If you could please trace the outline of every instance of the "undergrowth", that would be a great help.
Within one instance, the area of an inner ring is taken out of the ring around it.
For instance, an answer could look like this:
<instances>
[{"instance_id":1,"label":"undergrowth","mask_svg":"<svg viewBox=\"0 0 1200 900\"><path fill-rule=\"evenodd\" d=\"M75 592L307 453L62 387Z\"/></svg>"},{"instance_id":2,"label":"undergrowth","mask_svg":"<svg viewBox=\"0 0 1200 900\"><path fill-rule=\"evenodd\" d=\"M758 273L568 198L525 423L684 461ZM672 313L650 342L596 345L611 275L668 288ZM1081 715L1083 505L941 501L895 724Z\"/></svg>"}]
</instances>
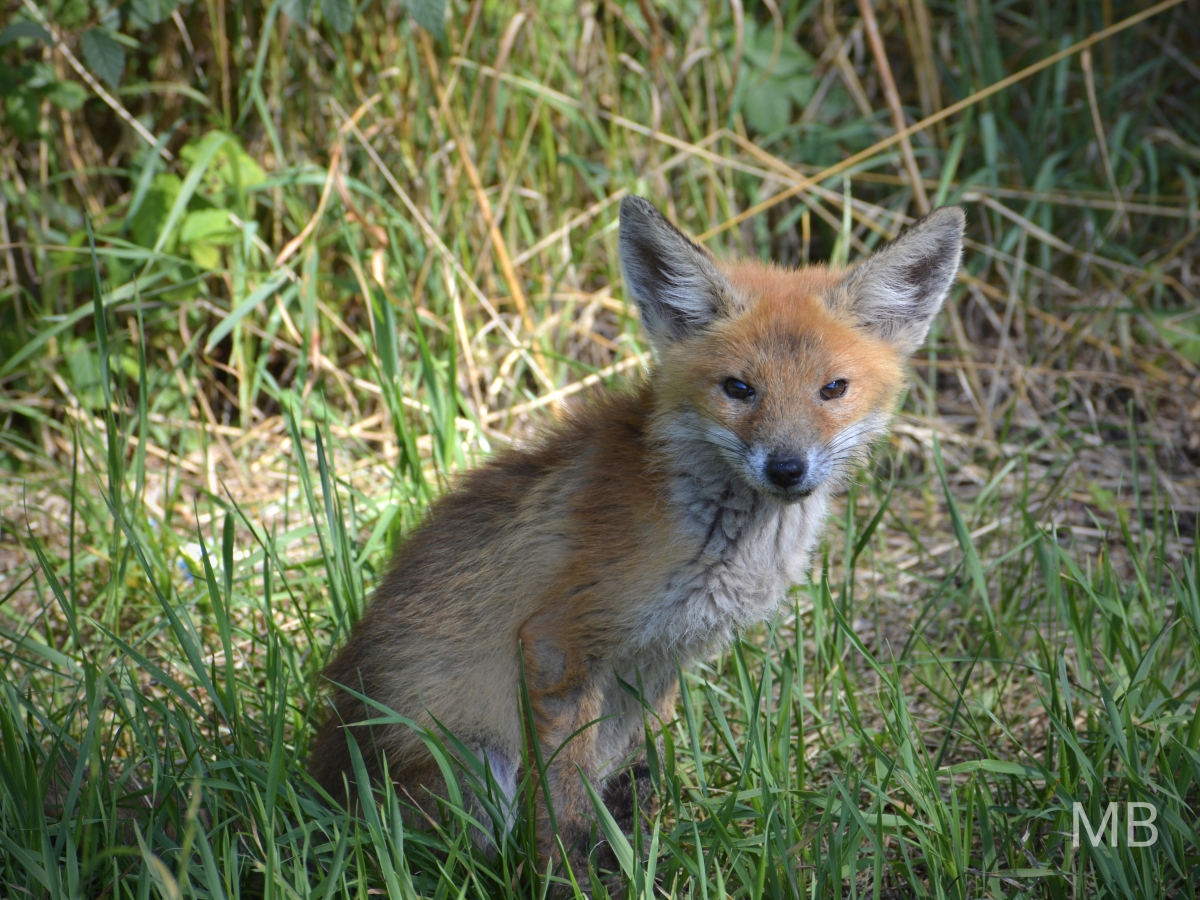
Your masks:
<instances>
[{"instance_id":1,"label":"undergrowth","mask_svg":"<svg viewBox=\"0 0 1200 900\"><path fill-rule=\"evenodd\" d=\"M461 803L419 829L402 824L408 800L388 792L354 816L320 801L303 763L322 704L319 672L362 609L390 552L458 473L502 444L523 439L591 386L635 380L648 352L624 295L615 253L617 203L628 191L646 195L718 253L851 264L934 204L964 204L971 220L964 272L924 354L892 436L838 508L812 581L721 658L683 671L681 702L651 769L663 811L627 836L599 817L621 872L591 889L648 897L1194 897L1200 856L1200 550L1200 315L1197 311L1200 8L1194 0L1157 4L902 0L888 2L647 0L536 4L370 0L248 4L235 0L21 0L2 13L0 243L0 885L9 897L547 897L527 814L487 854L472 846ZM1115 839L1090 840L1116 801ZM453 736L427 736L452 767Z\"/></svg>"}]
</instances>

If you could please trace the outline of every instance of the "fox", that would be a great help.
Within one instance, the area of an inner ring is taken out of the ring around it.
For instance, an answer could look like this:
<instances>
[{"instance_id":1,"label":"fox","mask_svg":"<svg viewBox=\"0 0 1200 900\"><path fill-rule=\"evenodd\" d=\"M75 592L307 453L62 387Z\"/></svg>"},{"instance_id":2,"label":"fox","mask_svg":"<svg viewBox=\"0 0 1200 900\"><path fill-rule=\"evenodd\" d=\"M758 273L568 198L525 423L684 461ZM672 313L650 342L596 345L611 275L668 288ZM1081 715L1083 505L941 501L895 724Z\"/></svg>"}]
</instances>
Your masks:
<instances>
[{"instance_id":1,"label":"fox","mask_svg":"<svg viewBox=\"0 0 1200 900\"><path fill-rule=\"evenodd\" d=\"M472 798L473 838L484 848L514 823L531 741L541 764L530 776L539 856L560 862L563 848L576 872L596 846L590 785L626 832L652 789L645 757L646 723L673 722L681 666L716 655L742 630L771 616L789 589L805 580L833 497L868 459L873 444L886 433L905 382L905 362L922 345L960 267L966 216L959 207L938 207L850 270L817 265L794 269L750 259L721 262L673 225L648 200L629 194L619 207L618 251L621 272L652 349L648 372L626 389L609 390L563 412L534 443L500 453L463 476L402 543L367 608L323 676L331 687L328 714L313 743L308 772L331 797L342 800L355 783L354 745L372 782L385 775L428 816L450 788L419 727L455 738L484 765L491 804Z\"/></svg>"}]
</instances>

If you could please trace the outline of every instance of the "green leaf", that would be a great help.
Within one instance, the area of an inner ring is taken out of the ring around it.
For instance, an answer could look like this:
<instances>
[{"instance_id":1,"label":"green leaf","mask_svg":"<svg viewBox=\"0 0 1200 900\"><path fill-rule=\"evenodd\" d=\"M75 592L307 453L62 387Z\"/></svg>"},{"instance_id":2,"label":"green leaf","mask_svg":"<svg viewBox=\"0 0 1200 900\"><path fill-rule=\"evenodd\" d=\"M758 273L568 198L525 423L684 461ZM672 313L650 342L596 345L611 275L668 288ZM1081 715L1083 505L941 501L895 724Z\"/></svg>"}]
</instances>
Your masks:
<instances>
[{"instance_id":1,"label":"green leaf","mask_svg":"<svg viewBox=\"0 0 1200 900\"><path fill-rule=\"evenodd\" d=\"M19 68L13 68L0 61L0 96L6 97L16 92L20 87L24 80L23 74Z\"/></svg>"},{"instance_id":2,"label":"green leaf","mask_svg":"<svg viewBox=\"0 0 1200 900\"><path fill-rule=\"evenodd\" d=\"M954 774L963 774L978 771L982 771L995 774L1012 775L1030 778L1045 778L1045 773L1037 768L1009 761L988 758L972 760L944 767L938 771Z\"/></svg>"},{"instance_id":3,"label":"green leaf","mask_svg":"<svg viewBox=\"0 0 1200 900\"><path fill-rule=\"evenodd\" d=\"M72 81L59 81L45 95L54 105L69 111L75 111L81 108L87 97L87 92L82 85Z\"/></svg>"},{"instance_id":4,"label":"green leaf","mask_svg":"<svg viewBox=\"0 0 1200 900\"><path fill-rule=\"evenodd\" d=\"M625 835L600 797L581 771L580 776L591 801L600 829L608 841L611 849L622 871L628 879L633 879L636 856L633 849Z\"/></svg>"},{"instance_id":5,"label":"green leaf","mask_svg":"<svg viewBox=\"0 0 1200 900\"><path fill-rule=\"evenodd\" d=\"M437 40L441 41L445 39L445 0L407 0L408 8L411 16L419 25L431 33Z\"/></svg>"},{"instance_id":6,"label":"green leaf","mask_svg":"<svg viewBox=\"0 0 1200 900\"><path fill-rule=\"evenodd\" d=\"M815 59L790 35L783 35L776 48L777 33L773 27L754 26L749 20L746 28L747 34L745 58L754 67L774 79L785 79L800 73L811 73L815 66Z\"/></svg>"},{"instance_id":7,"label":"green leaf","mask_svg":"<svg viewBox=\"0 0 1200 900\"><path fill-rule=\"evenodd\" d=\"M80 672L80 667L71 657L44 643L42 636L33 631L23 634L0 627L0 636L14 648L23 650L46 661L50 664L76 672Z\"/></svg>"},{"instance_id":8,"label":"green leaf","mask_svg":"<svg viewBox=\"0 0 1200 900\"><path fill-rule=\"evenodd\" d=\"M995 629L994 613L981 560L966 523L959 509L949 485L938 439L935 433L933 446L935 467L942 485L954 531L964 555L964 564L978 593L988 617L989 627Z\"/></svg>"},{"instance_id":9,"label":"green leaf","mask_svg":"<svg viewBox=\"0 0 1200 900\"><path fill-rule=\"evenodd\" d=\"M94 28L84 32L81 40L83 55L89 67L100 77L114 87L118 87L125 65L125 52L121 45L105 30Z\"/></svg>"},{"instance_id":10,"label":"green leaf","mask_svg":"<svg viewBox=\"0 0 1200 900\"><path fill-rule=\"evenodd\" d=\"M22 85L31 90L43 92L52 89L58 80L53 66L43 62L39 62L29 67L21 67L18 71L18 76Z\"/></svg>"},{"instance_id":11,"label":"green leaf","mask_svg":"<svg viewBox=\"0 0 1200 900\"><path fill-rule=\"evenodd\" d=\"M225 147L224 159L219 160L216 169L217 174L222 178L231 189L235 186L235 177L234 166L236 166L236 177L243 190L257 186L266 180L266 176L260 164L236 142L232 142Z\"/></svg>"},{"instance_id":12,"label":"green leaf","mask_svg":"<svg viewBox=\"0 0 1200 900\"><path fill-rule=\"evenodd\" d=\"M86 0L59 0L53 4L54 16L57 24L60 28L72 33L84 27L99 10L93 11L92 4Z\"/></svg>"},{"instance_id":13,"label":"green leaf","mask_svg":"<svg viewBox=\"0 0 1200 900\"><path fill-rule=\"evenodd\" d=\"M167 242L176 223L183 217L187 207L213 159L230 138L222 132L215 131L207 134L195 143L196 153L192 159L184 158L189 164L188 174L174 200L170 211L153 248L155 253L159 252Z\"/></svg>"},{"instance_id":14,"label":"green leaf","mask_svg":"<svg viewBox=\"0 0 1200 900\"><path fill-rule=\"evenodd\" d=\"M221 258L220 249L217 244L204 241L197 241L188 245L189 254L194 262L201 268L212 271L221 268Z\"/></svg>"},{"instance_id":15,"label":"green leaf","mask_svg":"<svg viewBox=\"0 0 1200 900\"><path fill-rule=\"evenodd\" d=\"M0 46L5 46L18 40L28 38L42 41L48 44L52 42L52 36L46 29L37 23L25 21L12 24L0 31Z\"/></svg>"},{"instance_id":16,"label":"green leaf","mask_svg":"<svg viewBox=\"0 0 1200 900\"><path fill-rule=\"evenodd\" d=\"M153 180L140 206L130 219L129 226L131 236L138 245L149 248L154 247L163 225L181 190L182 182L178 176L168 173L161 173L153 176Z\"/></svg>"},{"instance_id":17,"label":"green leaf","mask_svg":"<svg viewBox=\"0 0 1200 900\"><path fill-rule=\"evenodd\" d=\"M132 0L132 10L138 17L151 24L157 24L169 18L177 5L177 0Z\"/></svg>"},{"instance_id":18,"label":"green leaf","mask_svg":"<svg viewBox=\"0 0 1200 900\"><path fill-rule=\"evenodd\" d=\"M745 57L749 67L747 74L747 88L740 104L748 127L763 134L775 133L792 121L793 105L804 107L809 103L815 91L817 81L811 76L816 62L790 35L779 35L773 27L759 26L747 21Z\"/></svg>"},{"instance_id":19,"label":"green leaf","mask_svg":"<svg viewBox=\"0 0 1200 900\"><path fill-rule=\"evenodd\" d=\"M21 90L7 97L5 101L5 124L19 137L26 140L36 138L39 133L39 120L38 99L37 94L30 91Z\"/></svg>"},{"instance_id":20,"label":"green leaf","mask_svg":"<svg viewBox=\"0 0 1200 900\"><path fill-rule=\"evenodd\" d=\"M283 0L282 5L282 11L293 21L302 23L307 22L311 14L313 4L313 0Z\"/></svg>"},{"instance_id":21,"label":"green leaf","mask_svg":"<svg viewBox=\"0 0 1200 900\"><path fill-rule=\"evenodd\" d=\"M224 206L228 190L236 190L239 186L244 191L260 184L267 178L259 163L237 143L236 139L222 132L224 143L216 152L201 186L202 193L217 206ZM195 165L206 150L210 136L205 136L186 145L180 152L181 158L190 165Z\"/></svg>"},{"instance_id":22,"label":"green leaf","mask_svg":"<svg viewBox=\"0 0 1200 900\"><path fill-rule=\"evenodd\" d=\"M340 33L347 33L352 29L354 22L354 7L351 0L320 0L320 7L323 16L333 29Z\"/></svg>"},{"instance_id":23,"label":"green leaf","mask_svg":"<svg viewBox=\"0 0 1200 900\"><path fill-rule=\"evenodd\" d=\"M787 92L781 89L780 84L769 79L751 87L747 92L743 101L742 108L747 125L756 132L767 134L779 131L790 122L792 110L792 101Z\"/></svg>"},{"instance_id":24,"label":"green leaf","mask_svg":"<svg viewBox=\"0 0 1200 900\"><path fill-rule=\"evenodd\" d=\"M231 244L239 233L238 229L231 223L229 210L208 208L191 212L184 218L180 233L180 242L187 244L203 241L215 244Z\"/></svg>"},{"instance_id":25,"label":"green leaf","mask_svg":"<svg viewBox=\"0 0 1200 900\"><path fill-rule=\"evenodd\" d=\"M85 342L79 338L74 338L64 344L68 351L66 357L74 391L83 406L91 409L102 407L103 399L101 384L102 378L98 361L94 353L89 351Z\"/></svg>"},{"instance_id":26,"label":"green leaf","mask_svg":"<svg viewBox=\"0 0 1200 900\"><path fill-rule=\"evenodd\" d=\"M228 210L207 208L191 212L184 218L180 231L179 239L181 243L186 245L190 256L197 265L204 269L213 270L220 268L222 261L220 247L234 245L240 232L230 221Z\"/></svg>"},{"instance_id":27,"label":"green leaf","mask_svg":"<svg viewBox=\"0 0 1200 900\"><path fill-rule=\"evenodd\" d=\"M49 877L46 869L38 864L37 859L1 832L0 839L7 847L12 859L19 861L24 869L26 871L44 886L48 888L57 884L55 880Z\"/></svg>"},{"instance_id":28,"label":"green leaf","mask_svg":"<svg viewBox=\"0 0 1200 900\"><path fill-rule=\"evenodd\" d=\"M784 81L784 86L788 94L795 103L801 107L807 106L815 92L817 80L809 75L798 75Z\"/></svg>"}]
</instances>

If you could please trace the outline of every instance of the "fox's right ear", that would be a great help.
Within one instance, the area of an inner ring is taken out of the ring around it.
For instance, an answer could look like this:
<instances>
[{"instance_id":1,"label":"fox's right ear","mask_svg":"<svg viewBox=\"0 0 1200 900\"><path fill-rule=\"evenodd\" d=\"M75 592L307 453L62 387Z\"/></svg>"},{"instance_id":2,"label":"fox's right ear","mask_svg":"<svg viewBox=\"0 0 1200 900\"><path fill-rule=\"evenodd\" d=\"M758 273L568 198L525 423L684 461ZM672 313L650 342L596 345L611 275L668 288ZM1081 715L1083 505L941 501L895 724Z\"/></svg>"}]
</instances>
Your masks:
<instances>
[{"instance_id":1,"label":"fox's right ear","mask_svg":"<svg viewBox=\"0 0 1200 900\"><path fill-rule=\"evenodd\" d=\"M619 249L621 269L629 292L637 304L644 325L655 348L681 339L704 329L714 321L733 312L736 306L733 291L708 252L691 241L642 197L626 196L620 206Z\"/></svg>"}]
</instances>

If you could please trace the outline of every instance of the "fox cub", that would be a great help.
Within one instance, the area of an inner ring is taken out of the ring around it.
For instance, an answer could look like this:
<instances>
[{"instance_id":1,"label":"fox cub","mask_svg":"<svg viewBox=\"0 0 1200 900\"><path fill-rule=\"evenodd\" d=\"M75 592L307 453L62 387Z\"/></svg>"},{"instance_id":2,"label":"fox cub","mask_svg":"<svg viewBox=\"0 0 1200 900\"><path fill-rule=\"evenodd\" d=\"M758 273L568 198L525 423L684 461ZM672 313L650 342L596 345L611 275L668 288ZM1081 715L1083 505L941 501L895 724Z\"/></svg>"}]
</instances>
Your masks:
<instances>
[{"instance_id":1,"label":"fox cub","mask_svg":"<svg viewBox=\"0 0 1200 900\"><path fill-rule=\"evenodd\" d=\"M537 784L539 847L553 856L557 836L574 858L587 852L593 817L584 777L604 796L619 823L630 826L637 748L644 746L644 702L665 722L673 718L678 664L717 653L739 628L769 617L789 587L804 579L833 494L865 459L874 440L885 432L903 383L905 359L922 344L959 268L965 219L959 208L939 208L849 272L814 266L795 271L753 261L721 263L675 228L645 199L628 196L620 207L619 247L622 272L654 351L649 376L627 392L611 392L566 415L534 447L506 452L465 476L402 546L364 616L324 675L334 686L331 713L316 740L309 771L333 796L343 798L354 777L345 729L354 735L372 779L386 772L400 790L433 814L447 784L419 734L408 726L355 724L384 715L353 696L358 693L440 733L435 721L462 740L490 771L491 810L504 810L499 823L474 799L475 819L487 830L511 826L529 720L545 763L546 785ZM522 714L522 676L529 694L528 717ZM642 685L642 702L621 685Z\"/></svg>"}]
</instances>

